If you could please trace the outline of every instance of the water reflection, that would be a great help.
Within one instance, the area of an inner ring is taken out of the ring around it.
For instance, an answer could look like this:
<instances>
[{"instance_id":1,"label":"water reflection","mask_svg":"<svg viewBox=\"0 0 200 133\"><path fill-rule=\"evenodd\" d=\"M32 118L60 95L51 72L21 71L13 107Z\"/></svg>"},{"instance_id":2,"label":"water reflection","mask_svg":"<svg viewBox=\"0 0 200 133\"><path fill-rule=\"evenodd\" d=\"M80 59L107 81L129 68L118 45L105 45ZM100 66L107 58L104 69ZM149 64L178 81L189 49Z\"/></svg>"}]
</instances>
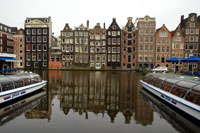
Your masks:
<instances>
[{"instance_id":1,"label":"water reflection","mask_svg":"<svg viewBox=\"0 0 200 133\"><path fill-rule=\"evenodd\" d=\"M46 91L37 91L37 92L30 94L32 95L27 95L27 96L14 101L15 102L9 103L9 104L5 106L0 108L0 126L4 125L8 122L14 119L22 114L28 110L29 110L40 105L42 100L45 99L46 93Z\"/></svg>"},{"instance_id":2,"label":"water reflection","mask_svg":"<svg viewBox=\"0 0 200 133\"><path fill-rule=\"evenodd\" d=\"M140 88L138 81L142 76L134 73L135 72L96 72L90 71L92 72L84 71L48 71L49 81L48 86L50 93L51 93L49 97L53 97L56 95L59 97L61 110L63 111L65 115L68 115L69 111L72 110L79 113L79 115L84 115L86 120L90 117L88 112L92 112L97 115L102 115L104 118L105 112L110 118L110 122L114 123L118 113L122 113L125 119L124 123L130 124L131 120L135 120L136 122L141 124L145 126L147 125L151 125L153 120L153 111L144 101L139 92Z\"/></svg>"},{"instance_id":3,"label":"water reflection","mask_svg":"<svg viewBox=\"0 0 200 133\"><path fill-rule=\"evenodd\" d=\"M152 109L159 113L162 118L166 119L168 123L169 123L180 132L191 133L199 133L200 130L199 123L194 123L196 122L186 119L183 115L179 114L181 113L172 109L168 106L166 105L156 98L151 94L144 89L143 90L142 88L141 93L144 97L145 101L149 104Z\"/></svg>"}]
</instances>

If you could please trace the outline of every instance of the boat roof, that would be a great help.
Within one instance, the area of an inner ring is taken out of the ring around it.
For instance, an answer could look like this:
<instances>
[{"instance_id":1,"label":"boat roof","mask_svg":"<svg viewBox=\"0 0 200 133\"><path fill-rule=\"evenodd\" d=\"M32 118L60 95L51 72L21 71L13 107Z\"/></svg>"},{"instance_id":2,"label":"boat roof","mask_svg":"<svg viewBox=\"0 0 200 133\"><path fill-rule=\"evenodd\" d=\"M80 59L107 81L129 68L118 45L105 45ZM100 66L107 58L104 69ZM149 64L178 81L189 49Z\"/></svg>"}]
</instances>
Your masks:
<instances>
[{"instance_id":1,"label":"boat roof","mask_svg":"<svg viewBox=\"0 0 200 133\"><path fill-rule=\"evenodd\" d=\"M152 76L156 78L168 80L174 80L176 82L177 81L181 81L179 80L184 81L190 82L196 84L200 84L200 78L192 76L178 75L174 74L162 73L150 73L145 76Z\"/></svg>"}]
</instances>

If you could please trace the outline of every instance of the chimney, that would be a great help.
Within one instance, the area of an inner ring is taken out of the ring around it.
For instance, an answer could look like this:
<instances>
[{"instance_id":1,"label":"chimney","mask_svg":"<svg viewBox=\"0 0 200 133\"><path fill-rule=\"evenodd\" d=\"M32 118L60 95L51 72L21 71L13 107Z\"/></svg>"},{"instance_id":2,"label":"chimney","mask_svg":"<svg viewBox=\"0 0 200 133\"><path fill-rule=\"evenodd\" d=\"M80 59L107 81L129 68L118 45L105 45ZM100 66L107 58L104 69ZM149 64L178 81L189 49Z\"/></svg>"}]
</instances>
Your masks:
<instances>
[{"instance_id":1,"label":"chimney","mask_svg":"<svg viewBox=\"0 0 200 133\"><path fill-rule=\"evenodd\" d=\"M105 23L104 21L103 27L105 30Z\"/></svg>"},{"instance_id":2,"label":"chimney","mask_svg":"<svg viewBox=\"0 0 200 133\"><path fill-rule=\"evenodd\" d=\"M89 20L87 20L87 29L89 29Z\"/></svg>"},{"instance_id":3,"label":"chimney","mask_svg":"<svg viewBox=\"0 0 200 133\"><path fill-rule=\"evenodd\" d=\"M181 23L182 23L184 19L184 15L182 15L181 18Z\"/></svg>"},{"instance_id":4,"label":"chimney","mask_svg":"<svg viewBox=\"0 0 200 133\"><path fill-rule=\"evenodd\" d=\"M116 19L117 18L113 17L113 21L116 21Z\"/></svg>"}]
</instances>

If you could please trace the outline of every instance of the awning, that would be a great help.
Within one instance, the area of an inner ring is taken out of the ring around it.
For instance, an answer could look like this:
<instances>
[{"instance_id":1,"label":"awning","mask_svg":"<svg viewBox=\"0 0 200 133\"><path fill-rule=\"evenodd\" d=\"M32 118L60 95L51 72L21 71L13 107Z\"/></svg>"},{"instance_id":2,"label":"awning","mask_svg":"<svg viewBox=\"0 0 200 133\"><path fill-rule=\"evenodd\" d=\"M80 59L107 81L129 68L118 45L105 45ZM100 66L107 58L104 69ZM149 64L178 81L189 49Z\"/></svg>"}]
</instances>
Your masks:
<instances>
[{"instance_id":1,"label":"awning","mask_svg":"<svg viewBox=\"0 0 200 133\"><path fill-rule=\"evenodd\" d=\"M11 58L6 58L0 57L0 61L1 60L8 62L17 62L17 59Z\"/></svg>"}]
</instances>

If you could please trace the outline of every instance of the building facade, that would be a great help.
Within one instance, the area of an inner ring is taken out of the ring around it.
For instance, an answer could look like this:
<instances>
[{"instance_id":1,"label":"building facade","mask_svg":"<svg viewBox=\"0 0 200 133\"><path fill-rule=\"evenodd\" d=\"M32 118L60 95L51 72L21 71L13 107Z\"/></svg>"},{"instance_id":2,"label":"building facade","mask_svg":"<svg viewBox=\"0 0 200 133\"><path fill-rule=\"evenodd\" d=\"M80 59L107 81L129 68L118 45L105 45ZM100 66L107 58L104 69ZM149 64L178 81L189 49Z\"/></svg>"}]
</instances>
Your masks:
<instances>
[{"instance_id":1,"label":"building facade","mask_svg":"<svg viewBox=\"0 0 200 133\"><path fill-rule=\"evenodd\" d=\"M122 30L122 37L121 46L122 44L121 49L121 65L122 69L135 69L136 67L136 60L137 56L136 51L137 47L136 49L136 29L132 21L132 18L130 17L129 16L128 21L126 25Z\"/></svg>"},{"instance_id":2,"label":"building facade","mask_svg":"<svg viewBox=\"0 0 200 133\"><path fill-rule=\"evenodd\" d=\"M159 66L170 67L171 63L172 62L166 62L166 60L171 58L171 33L164 24L161 28L157 29L155 34L156 38L155 44L156 42L155 49L155 56L154 58L155 62L155 66L157 67Z\"/></svg>"},{"instance_id":3,"label":"building facade","mask_svg":"<svg viewBox=\"0 0 200 133\"><path fill-rule=\"evenodd\" d=\"M14 50L13 52L13 38L12 27L7 26L7 25L0 23L0 53L6 53L13 54Z\"/></svg>"},{"instance_id":4,"label":"building facade","mask_svg":"<svg viewBox=\"0 0 200 133\"><path fill-rule=\"evenodd\" d=\"M97 23L95 27L89 31L89 35L90 39L89 38L90 44L89 42L90 48L90 67L97 68L95 69L105 68L106 66L106 52L107 54L106 49L106 30L104 25L104 28L101 28L100 23Z\"/></svg>"},{"instance_id":5,"label":"building facade","mask_svg":"<svg viewBox=\"0 0 200 133\"><path fill-rule=\"evenodd\" d=\"M49 47L49 69L60 69L62 68L61 57L61 53L62 55L61 50L61 39L59 38L55 38L57 37L52 36L52 44L50 49Z\"/></svg>"},{"instance_id":6,"label":"building facade","mask_svg":"<svg viewBox=\"0 0 200 133\"><path fill-rule=\"evenodd\" d=\"M47 17L49 18L26 18L25 23L25 68L48 68L49 59L48 55L49 51L49 47L50 49L52 42L51 44L52 28L52 24L51 17Z\"/></svg>"},{"instance_id":7,"label":"building facade","mask_svg":"<svg viewBox=\"0 0 200 133\"><path fill-rule=\"evenodd\" d=\"M195 56L200 57L200 53L199 55L200 49L200 42L199 40L200 36L199 32L200 28L200 16L196 16L198 15L196 13L193 13L189 14L188 18L185 18L185 20L183 14L181 17L181 21L179 25L184 36L185 40L185 58L192 57L190 56ZM196 70L200 70L200 63L198 66L197 63L188 63L184 65L184 69L191 71Z\"/></svg>"},{"instance_id":8,"label":"building facade","mask_svg":"<svg viewBox=\"0 0 200 133\"><path fill-rule=\"evenodd\" d=\"M74 32L70 27L68 23L67 23L64 28L61 32L61 41L62 57L62 66L63 68L67 68L72 66L74 62L74 46L75 48L74 43Z\"/></svg>"},{"instance_id":9,"label":"building facade","mask_svg":"<svg viewBox=\"0 0 200 133\"><path fill-rule=\"evenodd\" d=\"M121 67L121 30L116 21L116 18L113 18L113 20L111 24L107 30L106 32L107 38L106 36L107 41L106 45L107 49L107 67L114 69Z\"/></svg>"},{"instance_id":10,"label":"building facade","mask_svg":"<svg viewBox=\"0 0 200 133\"><path fill-rule=\"evenodd\" d=\"M14 63L15 68L24 68L25 57L25 53L24 49L25 50L24 46L25 44L25 40L24 29L20 28L22 29L20 29L13 35L14 39L13 38L14 42L14 53L16 56L16 58L18 61Z\"/></svg>"},{"instance_id":11,"label":"building facade","mask_svg":"<svg viewBox=\"0 0 200 133\"><path fill-rule=\"evenodd\" d=\"M184 42L185 40L180 28L180 25L176 30L171 32L172 37L171 42L172 40L172 47L171 58L177 58L184 59L185 57L185 44ZM173 64L172 66L173 70L178 70L178 63L171 63ZM181 63L180 68L180 70L183 69L183 65Z\"/></svg>"},{"instance_id":12,"label":"building facade","mask_svg":"<svg viewBox=\"0 0 200 133\"><path fill-rule=\"evenodd\" d=\"M137 26L137 52L138 55L137 60L138 64L137 64L139 68L143 67L148 68L153 68L154 66L154 59L155 41L155 29L156 25L155 18L152 18L148 16L143 17L145 18L139 18L136 20Z\"/></svg>"},{"instance_id":13,"label":"building facade","mask_svg":"<svg viewBox=\"0 0 200 133\"><path fill-rule=\"evenodd\" d=\"M89 65L89 21L87 21L87 27L83 27L85 26L82 24L78 27L75 27L74 33L75 43L75 58L74 65L77 67L88 67Z\"/></svg>"}]
</instances>

